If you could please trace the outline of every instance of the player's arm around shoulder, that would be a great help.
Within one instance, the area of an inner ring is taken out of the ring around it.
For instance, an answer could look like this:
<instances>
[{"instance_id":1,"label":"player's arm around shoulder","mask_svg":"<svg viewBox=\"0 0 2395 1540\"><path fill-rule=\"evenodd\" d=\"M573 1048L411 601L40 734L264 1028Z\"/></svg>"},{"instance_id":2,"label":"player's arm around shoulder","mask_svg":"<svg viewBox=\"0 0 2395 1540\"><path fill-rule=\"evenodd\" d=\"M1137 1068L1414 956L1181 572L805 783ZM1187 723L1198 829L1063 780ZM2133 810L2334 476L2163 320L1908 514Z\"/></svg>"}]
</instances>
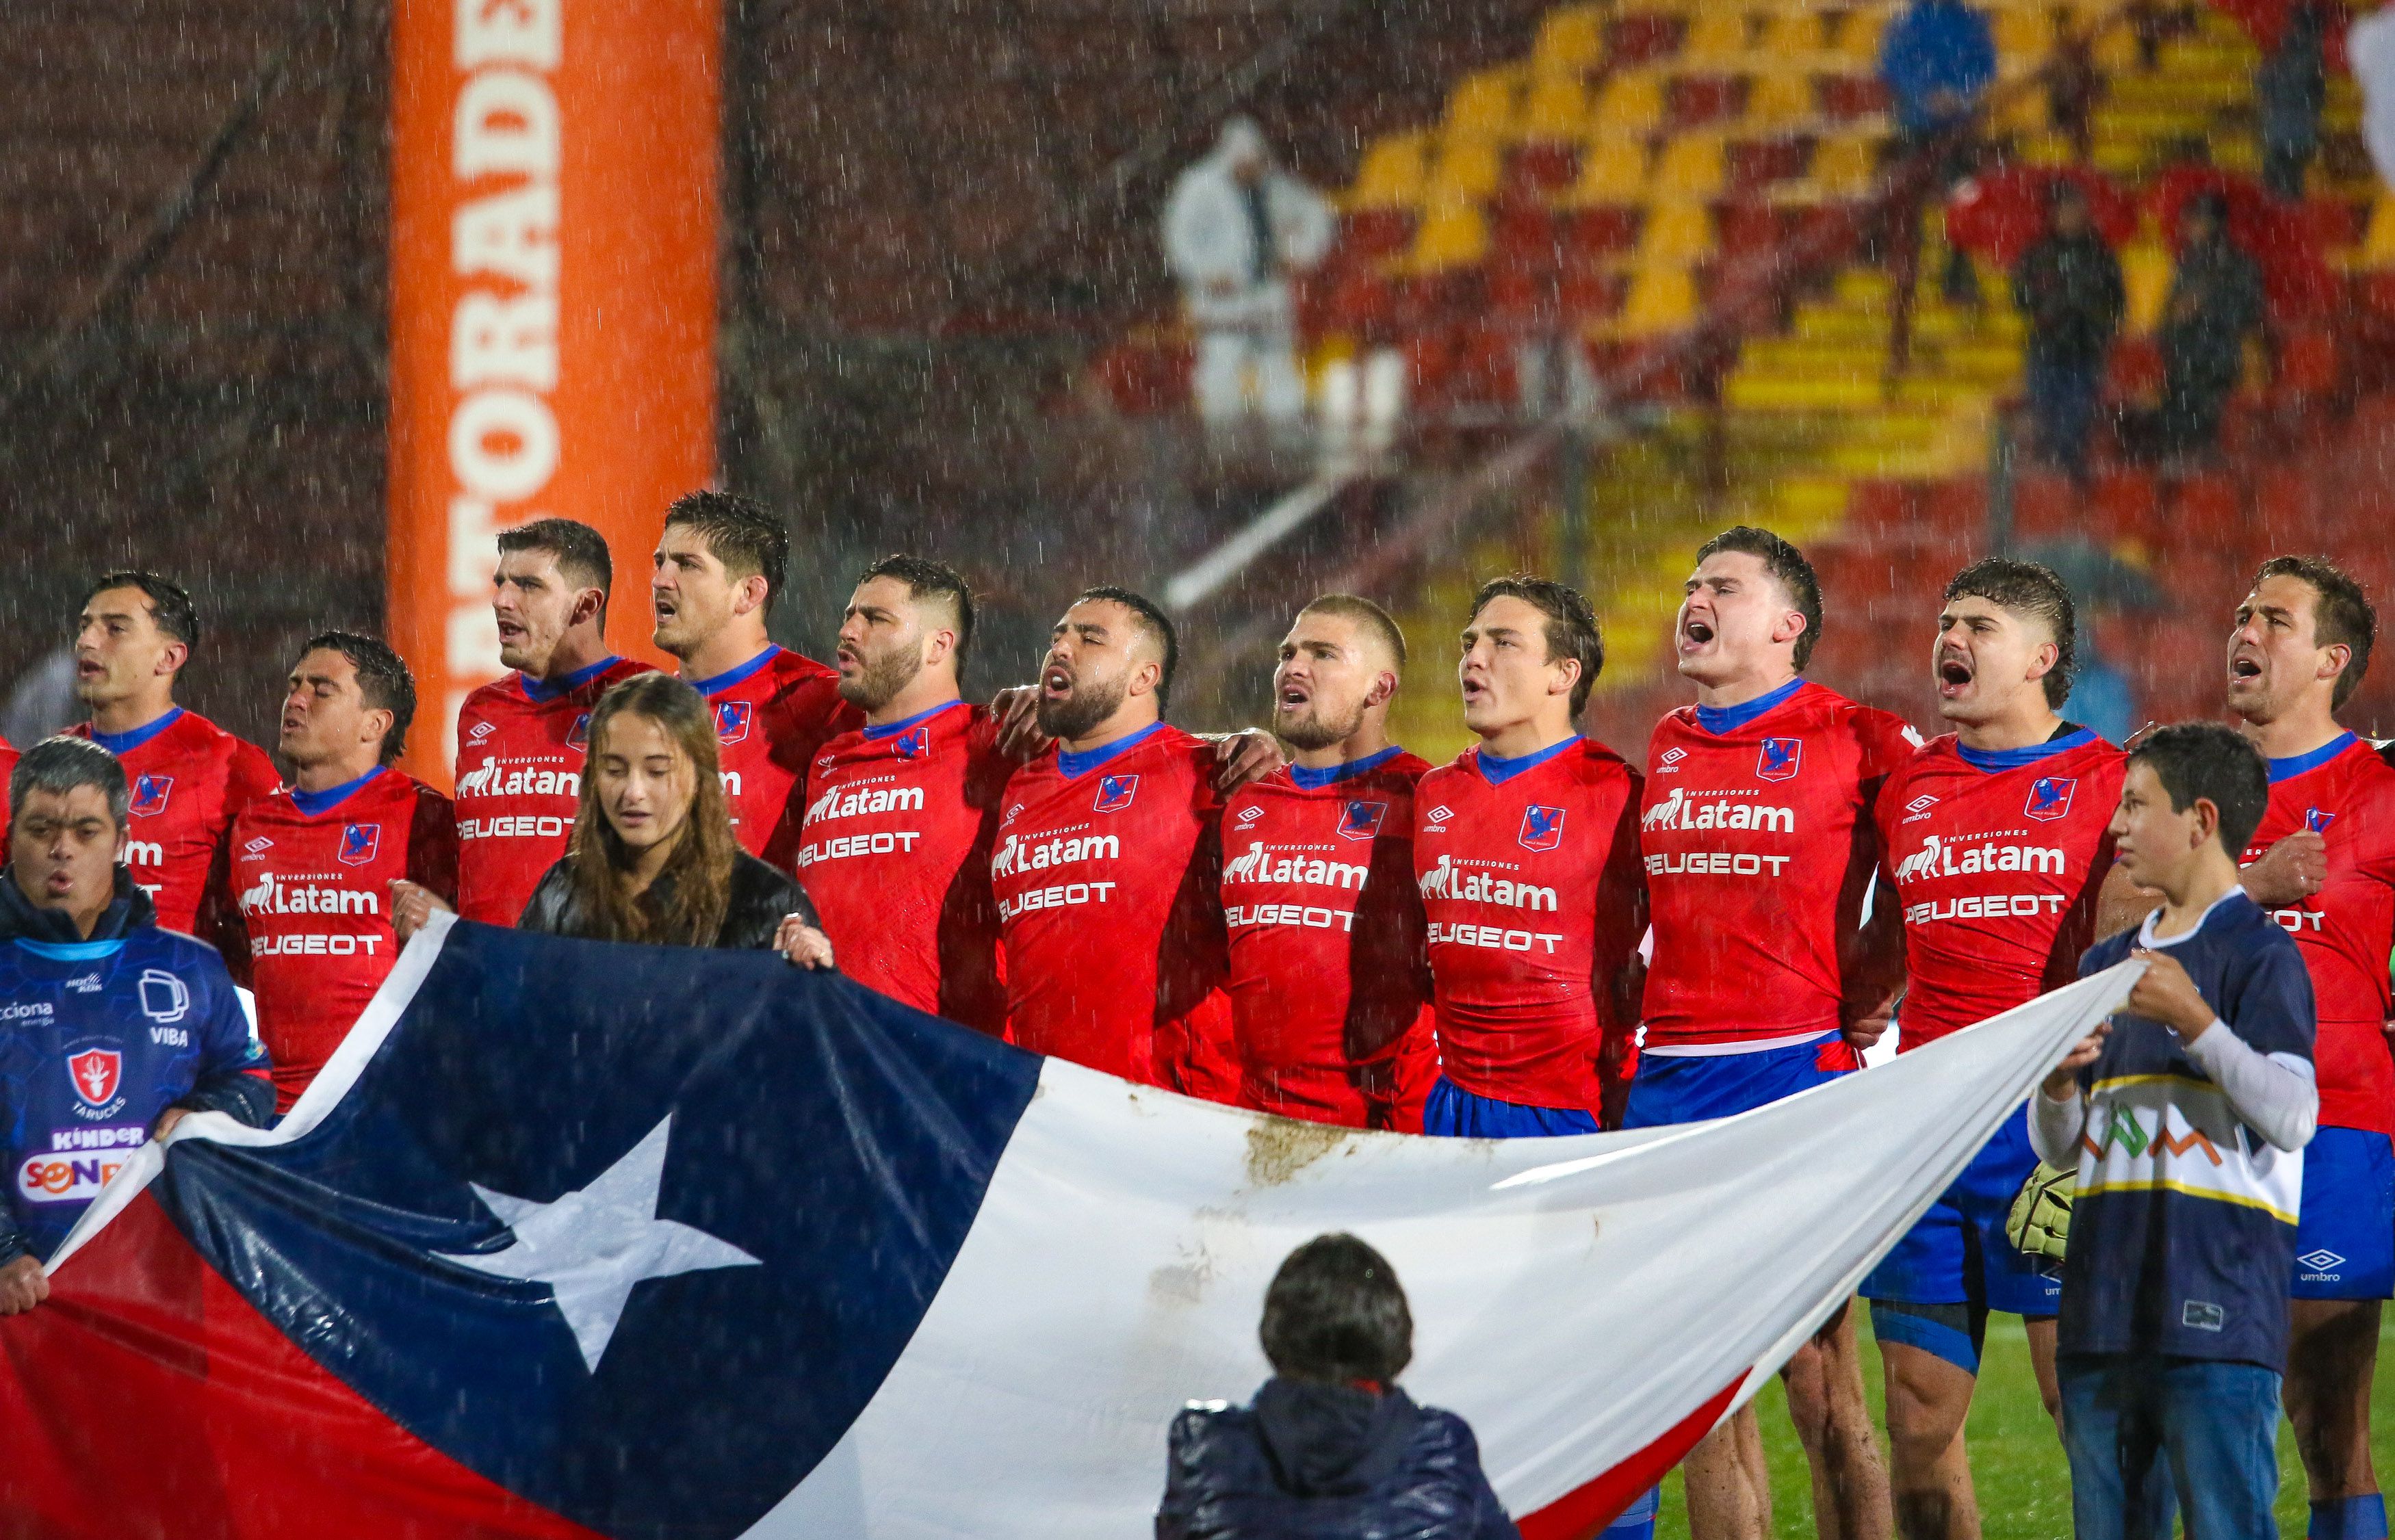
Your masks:
<instances>
[{"instance_id":1,"label":"player's arm around shoulder","mask_svg":"<svg viewBox=\"0 0 2395 1540\"><path fill-rule=\"evenodd\" d=\"M249 1126L265 1126L272 1115L276 1100L266 1049L253 1037L223 960L206 944L178 938L162 960L185 984L197 1039L197 1058L192 1086L171 1102L152 1125L152 1137L163 1140L185 1114L218 1111Z\"/></svg>"}]
</instances>

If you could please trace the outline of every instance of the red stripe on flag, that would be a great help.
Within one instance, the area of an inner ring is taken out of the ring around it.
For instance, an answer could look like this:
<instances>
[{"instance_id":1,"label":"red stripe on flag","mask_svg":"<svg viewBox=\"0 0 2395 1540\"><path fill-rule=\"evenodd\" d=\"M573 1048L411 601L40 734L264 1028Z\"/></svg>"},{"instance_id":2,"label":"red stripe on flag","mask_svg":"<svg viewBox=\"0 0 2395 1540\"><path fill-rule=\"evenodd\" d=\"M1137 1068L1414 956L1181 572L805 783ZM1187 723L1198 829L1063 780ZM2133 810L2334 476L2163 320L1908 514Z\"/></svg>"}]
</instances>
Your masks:
<instances>
[{"instance_id":1,"label":"red stripe on flag","mask_svg":"<svg viewBox=\"0 0 2395 1540\"><path fill-rule=\"evenodd\" d=\"M172 1535L177 1540L311 1540L337 1534L436 1540L600 1540L590 1532L509 1493L409 1434L304 1354L199 1257L150 1195L141 1196L61 1269L48 1303L0 1323L0 1427L8 1430L0 1469L0 1529L15 1540L119 1540L129 1535Z\"/></svg>"},{"instance_id":2,"label":"red stripe on flag","mask_svg":"<svg viewBox=\"0 0 2395 1540\"><path fill-rule=\"evenodd\" d=\"M1644 1492L1657 1484L1719 1420L1748 1376L1743 1374L1653 1441L1591 1481L1516 1521L1523 1540L1591 1540Z\"/></svg>"}]
</instances>

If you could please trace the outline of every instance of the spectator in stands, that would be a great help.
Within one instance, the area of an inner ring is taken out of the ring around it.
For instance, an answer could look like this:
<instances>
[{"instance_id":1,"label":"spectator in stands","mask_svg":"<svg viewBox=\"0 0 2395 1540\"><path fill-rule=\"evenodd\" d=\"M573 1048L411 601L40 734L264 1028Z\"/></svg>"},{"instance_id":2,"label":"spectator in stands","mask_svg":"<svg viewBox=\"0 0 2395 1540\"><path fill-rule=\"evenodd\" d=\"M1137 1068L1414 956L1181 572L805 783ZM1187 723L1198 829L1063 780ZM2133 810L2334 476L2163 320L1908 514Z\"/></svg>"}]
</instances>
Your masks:
<instances>
[{"instance_id":1,"label":"spectator in stands","mask_svg":"<svg viewBox=\"0 0 2395 1540\"><path fill-rule=\"evenodd\" d=\"M2347 34L2346 50L2349 69L2362 94L2362 135L2365 147L2386 191L2395 191L2395 7L2383 7L2353 21Z\"/></svg>"},{"instance_id":2,"label":"spectator in stands","mask_svg":"<svg viewBox=\"0 0 2395 1540\"><path fill-rule=\"evenodd\" d=\"M1265 421L1283 436L1300 428L1305 408L1305 388L1297 359L1291 275L1314 268L1329 251L1335 229L1330 209L1313 189L1274 165L1263 132L1247 117L1226 123L1214 151L1181 174L1163 217L1163 241L1171 268L1183 285L1189 318L1197 336L1193 389L1199 415L1211 429L1229 428L1248 416L1250 375L1256 402Z\"/></svg>"},{"instance_id":3,"label":"spectator in stands","mask_svg":"<svg viewBox=\"0 0 2395 1540\"><path fill-rule=\"evenodd\" d=\"M2046 231L2018 261L2013 277L2015 303L2028 322L2026 390L2039 457L2084 480L2086 474L2086 441L2104 375L2106 359L2124 311L2125 291L2120 264L2097 230L2085 191L2072 181L2058 179L2048 185Z\"/></svg>"},{"instance_id":4,"label":"spectator in stands","mask_svg":"<svg viewBox=\"0 0 2395 1540\"><path fill-rule=\"evenodd\" d=\"M1410 1360L1412 1322L1405 1295L1387 1260L1352 1234L1328 1234L1308 1242L1285 1258L1267 1292L1260 1336L1274 1374L1246 1408L1194 1402L1171 1428L1167 1489L1155 1524L1157 1540L1352 1540L1368 1535L1404 1535L1415 1540L1519 1540L1481 1468L1475 1438L1461 1417L1414 1403L1394 1381Z\"/></svg>"},{"instance_id":5,"label":"spectator in stands","mask_svg":"<svg viewBox=\"0 0 2395 1540\"><path fill-rule=\"evenodd\" d=\"M1878 72L1892 95L1899 129L1898 151L1907 160L1924 152L1938 156L1929 193L1941 199L1971 171L1978 156L1971 125L1996 74L1997 58L1988 18L1961 0L1915 0L1887 27L1882 41ZM1951 251L1942 283L1949 302L1974 303L1978 298L1976 276L1960 249ZM1919 203L1912 203L1900 212L1908 223L1898 238L1907 250L1918 236Z\"/></svg>"},{"instance_id":6,"label":"spectator in stands","mask_svg":"<svg viewBox=\"0 0 2395 1540\"><path fill-rule=\"evenodd\" d=\"M2167 462L2205 458L2216 450L2223 409L2243 375L2244 340L2262 324L2265 295L2257 264L2229 238L2227 199L2215 191L2190 197L2180 214L2181 245L2159 336L2163 370L2163 387L2150 434L2152 450Z\"/></svg>"},{"instance_id":7,"label":"spectator in stands","mask_svg":"<svg viewBox=\"0 0 2395 1540\"><path fill-rule=\"evenodd\" d=\"M2325 55L2327 19L2321 0L2298 0L2288 13L2278 40L2256 71L2255 92L2263 157L2262 178L2269 191L2279 199L2293 201L2303 197L2306 171L2317 149L2326 86Z\"/></svg>"}]
</instances>

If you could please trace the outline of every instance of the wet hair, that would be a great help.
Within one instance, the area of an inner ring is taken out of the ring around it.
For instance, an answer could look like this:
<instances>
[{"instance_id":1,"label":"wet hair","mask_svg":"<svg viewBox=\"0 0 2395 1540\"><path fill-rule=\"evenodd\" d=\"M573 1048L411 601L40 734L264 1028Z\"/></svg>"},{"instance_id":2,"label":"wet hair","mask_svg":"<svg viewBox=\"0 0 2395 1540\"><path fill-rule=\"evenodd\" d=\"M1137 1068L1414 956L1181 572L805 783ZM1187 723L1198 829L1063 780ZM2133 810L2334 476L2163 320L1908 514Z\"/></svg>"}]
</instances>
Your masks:
<instances>
[{"instance_id":1,"label":"wet hair","mask_svg":"<svg viewBox=\"0 0 2395 1540\"><path fill-rule=\"evenodd\" d=\"M1407 646L1401 627L1383 607L1356 594L1330 593L1319 596L1303 606L1300 613L1321 613L1334 615L1356 622L1374 636L1401 669L1408 660Z\"/></svg>"},{"instance_id":2,"label":"wet hair","mask_svg":"<svg viewBox=\"0 0 2395 1540\"><path fill-rule=\"evenodd\" d=\"M102 591L129 587L140 591L150 602L153 622L163 634L184 644L187 649L196 649L200 626L192 596L181 586L153 572L128 570L104 573L87 588L81 602L86 606Z\"/></svg>"},{"instance_id":3,"label":"wet hair","mask_svg":"<svg viewBox=\"0 0 2395 1540\"><path fill-rule=\"evenodd\" d=\"M1159 714L1167 703L1178 663L1177 633L1170 618L1154 602L1131 589L1104 584L1086 589L1075 598L1074 604L1101 601L1117 603L1131 611L1137 618L1137 626L1158 644L1163 657L1157 692Z\"/></svg>"},{"instance_id":4,"label":"wet hair","mask_svg":"<svg viewBox=\"0 0 2395 1540\"><path fill-rule=\"evenodd\" d=\"M8 808L12 823L21 820L27 796L35 791L63 796L79 787L92 786L103 793L112 820L120 832L126 828L129 818L129 789L126 776L116 757L99 744L77 736L60 735L43 740L23 752L10 774L7 788Z\"/></svg>"},{"instance_id":5,"label":"wet hair","mask_svg":"<svg viewBox=\"0 0 2395 1540\"><path fill-rule=\"evenodd\" d=\"M2268 764L2251 742L2225 724L2190 721L2155 730L2129 753L2129 762L2148 764L2170 799L2174 812L2185 812L2200 798L2211 800L2217 810L2219 841L2232 859L2242 854L2266 810L2269 794Z\"/></svg>"},{"instance_id":6,"label":"wet hair","mask_svg":"<svg viewBox=\"0 0 2395 1540\"><path fill-rule=\"evenodd\" d=\"M313 635L300 649L299 657L319 650L334 651L347 659L355 669L363 703L369 709L390 710L393 720L382 742L378 759L385 765L398 760L404 751L406 734L417 706L414 678L404 660L383 640L356 632L336 629Z\"/></svg>"},{"instance_id":7,"label":"wet hair","mask_svg":"<svg viewBox=\"0 0 2395 1540\"><path fill-rule=\"evenodd\" d=\"M1942 597L1946 603L1960 598L1976 598L1991 602L2019 617L2034 619L2045 626L2058 650L2057 661L2042 681L2048 705L2058 709L2068 700L2075 669L2075 606L2068 586L2053 570L2041 564L2013 558L1989 557L1966 566L1949 583Z\"/></svg>"},{"instance_id":8,"label":"wet hair","mask_svg":"<svg viewBox=\"0 0 2395 1540\"><path fill-rule=\"evenodd\" d=\"M970 644L975 618L974 598L967 581L952 567L934 559L902 553L887 556L868 565L859 575L858 584L884 577L905 584L911 600L936 596L948 607L957 638L955 652L959 670Z\"/></svg>"},{"instance_id":9,"label":"wet hair","mask_svg":"<svg viewBox=\"0 0 2395 1540\"><path fill-rule=\"evenodd\" d=\"M1805 631L1794 640L1792 661L1795 672L1804 673L1824 625L1819 585L1815 570L1800 549L1773 532L1741 524L1726 530L1707 541L1699 550L1696 560L1700 565L1713 555L1725 551L1752 555L1761 560L1767 573L1780 584L1806 622Z\"/></svg>"},{"instance_id":10,"label":"wet hair","mask_svg":"<svg viewBox=\"0 0 2395 1540\"><path fill-rule=\"evenodd\" d=\"M1395 1380L1410 1361L1412 1323L1407 1298L1392 1267L1379 1252L1351 1233L1329 1233L1303 1244L1284 1259L1267 1291L1260 1333L1263 1349L1277 1375L1293 1379L1342 1385L1362 1380L1384 1386Z\"/></svg>"},{"instance_id":11,"label":"wet hair","mask_svg":"<svg viewBox=\"0 0 2395 1540\"><path fill-rule=\"evenodd\" d=\"M2316 646L2344 645L2349 649L2349 659L2333 688L2333 709L2341 709L2364 679L2375 636L2375 611L2361 584L2324 557L2287 555L2265 560L2255 575L2253 587L2272 576L2288 576L2303 582L2314 589L2313 633Z\"/></svg>"},{"instance_id":12,"label":"wet hair","mask_svg":"<svg viewBox=\"0 0 2395 1540\"><path fill-rule=\"evenodd\" d=\"M701 490L683 494L668 507L665 522L668 529L681 523L695 530L730 577L736 581L755 574L764 577L767 589L765 610L769 614L784 588L788 560L788 539L784 524L759 503L737 494L711 490Z\"/></svg>"},{"instance_id":13,"label":"wet hair","mask_svg":"<svg viewBox=\"0 0 2395 1540\"><path fill-rule=\"evenodd\" d=\"M612 591L612 558L603 535L589 525L565 518L547 518L500 531L496 537L497 550L503 554L525 551L542 551L552 557L565 580L578 587L597 587L602 593L601 621L603 627L606 602Z\"/></svg>"},{"instance_id":14,"label":"wet hair","mask_svg":"<svg viewBox=\"0 0 2395 1540\"><path fill-rule=\"evenodd\" d=\"M714 713L694 686L669 675L646 672L609 688L592 711L576 817L565 859L585 939L708 947L716 941L729 907L732 878L739 854L722 784ZM673 848L650 887L636 899L626 892L623 880L638 860L606 816L599 794L599 762L613 726L625 715L645 717L662 728L691 775L691 799Z\"/></svg>"},{"instance_id":15,"label":"wet hair","mask_svg":"<svg viewBox=\"0 0 2395 1540\"><path fill-rule=\"evenodd\" d=\"M1573 660L1581 665L1569 699L1571 717L1578 719L1604 665L1604 648L1601 630L1593 608L1580 592L1555 581L1523 573L1489 581L1475 594L1470 612L1475 617L1496 598L1510 597L1529 604L1545 617L1543 633L1549 662Z\"/></svg>"}]
</instances>

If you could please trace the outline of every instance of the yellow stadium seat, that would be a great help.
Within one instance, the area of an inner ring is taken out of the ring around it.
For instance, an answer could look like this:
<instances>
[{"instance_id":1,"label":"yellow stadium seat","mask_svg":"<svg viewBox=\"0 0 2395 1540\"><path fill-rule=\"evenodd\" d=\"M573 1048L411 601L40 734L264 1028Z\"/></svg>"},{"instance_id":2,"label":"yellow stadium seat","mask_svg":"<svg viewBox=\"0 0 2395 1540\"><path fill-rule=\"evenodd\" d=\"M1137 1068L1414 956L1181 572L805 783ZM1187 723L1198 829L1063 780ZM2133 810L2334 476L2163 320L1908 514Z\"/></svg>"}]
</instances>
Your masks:
<instances>
[{"instance_id":1,"label":"yellow stadium seat","mask_svg":"<svg viewBox=\"0 0 2395 1540\"><path fill-rule=\"evenodd\" d=\"M2050 93L2042 87L2033 86L1998 92L1993 120L1998 132L2030 135L2044 134L2050 126Z\"/></svg>"},{"instance_id":2,"label":"yellow stadium seat","mask_svg":"<svg viewBox=\"0 0 2395 1540\"><path fill-rule=\"evenodd\" d=\"M1744 62L1748 50L1748 17L1742 9L1707 7L1697 12L1691 21L1679 57L1682 66L1694 69L1732 69Z\"/></svg>"},{"instance_id":3,"label":"yellow stadium seat","mask_svg":"<svg viewBox=\"0 0 2395 1540\"><path fill-rule=\"evenodd\" d=\"M1885 10L1859 9L1848 14L1839 29L1832 52L1840 59L1852 65L1870 66L1876 64L1882 33L1888 18Z\"/></svg>"},{"instance_id":4,"label":"yellow stadium seat","mask_svg":"<svg viewBox=\"0 0 2395 1540\"><path fill-rule=\"evenodd\" d=\"M2173 277L2173 263L2167 249L2149 236L2142 236L2121 250L2120 257L2125 296L2125 322L2130 332L2140 336L2152 335L2161 323Z\"/></svg>"},{"instance_id":5,"label":"yellow stadium seat","mask_svg":"<svg viewBox=\"0 0 2395 1540\"><path fill-rule=\"evenodd\" d=\"M1479 205L1467 200L1441 200L1432 204L1416 233L1409 263L1416 272L1432 273L1475 265L1486 258L1489 243L1486 221Z\"/></svg>"},{"instance_id":6,"label":"yellow stadium seat","mask_svg":"<svg viewBox=\"0 0 2395 1540\"><path fill-rule=\"evenodd\" d=\"M1722 135L1711 133L1687 133L1666 141L1659 156L1652 178L1657 196L1677 199L1699 200L1717 198L1727 183L1725 144Z\"/></svg>"},{"instance_id":7,"label":"yellow stadium seat","mask_svg":"<svg viewBox=\"0 0 2395 1540\"><path fill-rule=\"evenodd\" d=\"M1602 86L1592 112L1595 128L1613 134L1651 131L1660 126L1665 117L1666 102L1663 76L1652 71L1634 71L1617 74Z\"/></svg>"},{"instance_id":8,"label":"yellow stadium seat","mask_svg":"<svg viewBox=\"0 0 2395 1540\"><path fill-rule=\"evenodd\" d=\"M1757 51L1766 64L1775 68L1800 66L1827 50L1826 17L1819 11L1796 10L1775 15L1766 22Z\"/></svg>"},{"instance_id":9,"label":"yellow stadium seat","mask_svg":"<svg viewBox=\"0 0 2395 1540\"><path fill-rule=\"evenodd\" d=\"M2362 240L2354 258L2354 266L2370 270L2395 269L2395 194L2382 191L2375 200Z\"/></svg>"},{"instance_id":10,"label":"yellow stadium seat","mask_svg":"<svg viewBox=\"0 0 2395 1540\"><path fill-rule=\"evenodd\" d=\"M1992 31L1998 53L2007 63L2034 65L2043 61L2055 44L2056 33L2052 12L2042 7L2032 8L2003 10L1992 19Z\"/></svg>"},{"instance_id":11,"label":"yellow stadium seat","mask_svg":"<svg viewBox=\"0 0 2395 1540\"><path fill-rule=\"evenodd\" d=\"M1621 309L1609 330L1624 339L1642 340L1668 335L1686 329L1694 320L1699 307L1695 277L1685 268L1665 266L1641 269L1634 275Z\"/></svg>"},{"instance_id":12,"label":"yellow stadium seat","mask_svg":"<svg viewBox=\"0 0 2395 1540\"><path fill-rule=\"evenodd\" d=\"M1793 70L1777 70L1757 75L1751 83L1745 121L1750 127L1767 132L1785 132L1809 122L1815 113L1814 86L1810 76Z\"/></svg>"},{"instance_id":13,"label":"yellow stadium seat","mask_svg":"<svg viewBox=\"0 0 2395 1540\"><path fill-rule=\"evenodd\" d=\"M1422 200L1425 177L1425 162L1431 137L1426 131L1386 135L1371 143L1344 203L1351 209L1416 206Z\"/></svg>"},{"instance_id":14,"label":"yellow stadium seat","mask_svg":"<svg viewBox=\"0 0 2395 1540\"><path fill-rule=\"evenodd\" d=\"M1502 148L1495 138L1449 136L1442 148L1429 179L1429 194L1434 203L1483 200L1494 194L1502 180Z\"/></svg>"},{"instance_id":15,"label":"yellow stadium seat","mask_svg":"<svg viewBox=\"0 0 2395 1540\"><path fill-rule=\"evenodd\" d=\"M1585 134L1588 124L1588 92L1576 73L1556 73L1536 76L1524 105L1521 126L1525 138L1544 142L1577 140Z\"/></svg>"},{"instance_id":16,"label":"yellow stadium seat","mask_svg":"<svg viewBox=\"0 0 2395 1540\"><path fill-rule=\"evenodd\" d=\"M1647 212L1636 253L1636 264L1640 267L1692 267L1712 256L1715 246L1714 218L1708 206L1700 202L1674 200L1656 202Z\"/></svg>"},{"instance_id":17,"label":"yellow stadium seat","mask_svg":"<svg viewBox=\"0 0 2395 1540\"><path fill-rule=\"evenodd\" d=\"M1558 7L1543 17L1532 49L1532 70L1538 77L1560 75L1577 76L1600 65L1606 54L1606 36L1603 7L1580 3Z\"/></svg>"},{"instance_id":18,"label":"yellow stadium seat","mask_svg":"<svg viewBox=\"0 0 2395 1540\"><path fill-rule=\"evenodd\" d=\"M2135 27L2123 24L2102 27L2094 33L2090 50L2092 60L2098 69L2109 74L2139 72L2143 63L2141 47Z\"/></svg>"},{"instance_id":19,"label":"yellow stadium seat","mask_svg":"<svg viewBox=\"0 0 2395 1540\"><path fill-rule=\"evenodd\" d=\"M1518 73L1510 70L1486 70L1468 75L1455 86L1448 104L1445 125L1448 136L1507 137L1513 130L1519 81Z\"/></svg>"},{"instance_id":20,"label":"yellow stadium seat","mask_svg":"<svg viewBox=\"0 0 2395 1540\"><path fill-rule=\"evenodd\" d=\"M1827 198L1841 200L1859 199L1871 193L1877 180L1877 159L1872 139L1852 135L1823 138L1816 148L1808 178Z\"/></svg>"},{"instance_id":21,"label":"yellow stadium seat","mask_svg":"<svg viewBox=\"0 0 2395 1540\"><path fill-rule=\"evenodd\" d=\"M1567 201L1576 204L1625 204L1642 201L1647 182L1647 150L1644 142L1634 139L1608 139L1593 142L1583 153L1579 177Z\"/></svg>"}]
</instances>

